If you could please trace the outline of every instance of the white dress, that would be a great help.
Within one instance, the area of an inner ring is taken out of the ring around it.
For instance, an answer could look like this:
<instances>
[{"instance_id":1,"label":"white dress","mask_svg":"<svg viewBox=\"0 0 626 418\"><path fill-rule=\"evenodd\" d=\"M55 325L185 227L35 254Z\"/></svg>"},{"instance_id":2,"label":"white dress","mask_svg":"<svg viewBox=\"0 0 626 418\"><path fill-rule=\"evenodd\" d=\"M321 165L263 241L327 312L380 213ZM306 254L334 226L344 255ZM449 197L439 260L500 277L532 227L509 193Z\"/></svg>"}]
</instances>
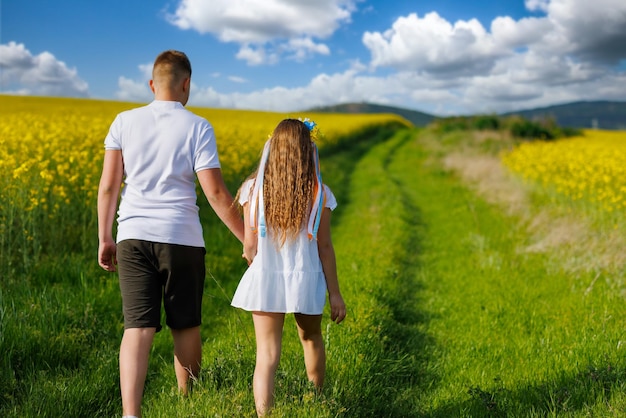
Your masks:
<instances>
[{"instance_id":1,"label":"white dress","mask_svg":"<svg viewBox=\"0 0 626 418\"><path fill-rule=\"evenodd\" d=\"M287 242L278 250L271 237L269 229L266 237L258 236L257 253L252 263L244 274L237 288L232 301L231 305L249 311L256 311L282 313L299 313L313 315L322 314L325 302L327 288L316 240L310 240L305 226L294 241ZM333 210L337 207L336 199L329 188L324 184L325 206ZM242 205L248 201L250 194L249 190L253 180L249 180L243 185L239 201Z\"/></svg>"}]
</instances>

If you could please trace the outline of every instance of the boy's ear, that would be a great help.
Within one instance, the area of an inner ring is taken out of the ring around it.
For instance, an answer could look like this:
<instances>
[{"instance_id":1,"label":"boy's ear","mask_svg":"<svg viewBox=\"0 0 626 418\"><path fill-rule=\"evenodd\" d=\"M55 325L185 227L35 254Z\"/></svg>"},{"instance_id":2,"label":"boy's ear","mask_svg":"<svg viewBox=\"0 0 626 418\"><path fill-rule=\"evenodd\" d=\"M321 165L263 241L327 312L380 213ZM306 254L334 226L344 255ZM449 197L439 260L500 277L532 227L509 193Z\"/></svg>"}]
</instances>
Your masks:
<instances>
[{"instance_id":1,"label":"boy's ear","mask_svg":"<svg viewBox=\"0 0 626 418\"><path fill-rule=\"evenodd\" d=\"M149 81L149 86L152 92L156 94L155 89L154 81L152 79L150 80Z\"/></svg>"}]
</instances>

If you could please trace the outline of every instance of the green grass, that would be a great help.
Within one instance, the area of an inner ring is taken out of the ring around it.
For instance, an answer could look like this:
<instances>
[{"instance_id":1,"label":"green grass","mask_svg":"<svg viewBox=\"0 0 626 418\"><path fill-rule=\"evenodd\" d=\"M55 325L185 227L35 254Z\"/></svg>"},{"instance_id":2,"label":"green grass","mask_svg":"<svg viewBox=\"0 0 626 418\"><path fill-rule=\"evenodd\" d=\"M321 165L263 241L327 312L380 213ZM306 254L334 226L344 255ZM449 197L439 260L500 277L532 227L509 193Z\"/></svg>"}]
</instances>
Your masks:
<instances>
[{"instance_id":1,"label":"green grass","mask_svg":"<svg viewBox=\"0 0 626 418\"><path fill-rule=\"evenodd\" d=\"M348 317L340 326L324 320L328 367L325 389L318 397L306 381L301 349L292 316L286 318L283 354L277 376L275 417L612 417L626 409L623 318L625 313L623 276L611 271L568 273L548 254L524 252L529 239L524 223L478 197L453 174L443 169L437 157L441 153L421 131L383 129L352 138L349 144L322 153L324 179L335 192L340 205L333 215L333 232L340 282L348 308ZM0 416L42 417L73 416L111 417L121 414L117 365L118 349L122 331L121 305L116 277L98 269L92 249L84 253L44 258L25 275L0 281ZM208 270L203 311L203 371L189 398L177 394L172 363L172 340L167 330L156 335L144 399L144 417L254 417L254 403L251 389L255 344L250 314L229 307L229 301L245 268L239 244L203 205ZM462 138L456 138L449 146L463 146Z\"/></svg>"},{"instance_id":2,"label":"green grass","mask_svg":"<svg viewBox=\"0 0 626 418\"><path fill-rule=\"evenodd\" d=\"M428 338L426 361L422 366L430 371L431 380L422 381L418 393L423 416L509 416L513 417L568 416L614 416L626 406L623 394L625 380L621 323L625 313L621 280L611 274L585 273L573 276L554 266L547 255L525 253L520 250L528 238L518 219L504 216L499 208L488 205L465 187L451 174L440 169L419 141L412 141L396 152L390 170L417 209L416 213L424 229L415 277L418 285L415 295L418 309L427 320L418 327Z\"/></svg>"}]
</instances>

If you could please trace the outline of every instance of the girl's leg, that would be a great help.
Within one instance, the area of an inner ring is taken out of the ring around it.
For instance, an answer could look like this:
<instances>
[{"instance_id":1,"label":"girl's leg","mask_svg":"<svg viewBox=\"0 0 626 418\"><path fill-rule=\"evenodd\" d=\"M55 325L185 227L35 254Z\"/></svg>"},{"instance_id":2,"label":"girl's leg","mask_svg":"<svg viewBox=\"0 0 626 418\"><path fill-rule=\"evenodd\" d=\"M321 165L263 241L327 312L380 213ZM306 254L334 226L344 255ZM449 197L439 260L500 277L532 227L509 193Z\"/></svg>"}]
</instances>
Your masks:
<instances>
[{"instance_id":1,"label":"girl's leg","mask_svg":"<svg viewBox=\"0 0 626 418\"><path fill-rule=\"evenodd\" d=\"M256 364L253 381L253 388L257 415L262 416L266 415L269 410L273 405L274 395L274 387L275 373L279 363L281 351L282 335L285 314L278 313L253 312L252 314L255 330L256 342Z\"/></svg>"},{"instance_id":2,"label":"girl's leg","mask_svg":"<svg viewBox=\"0 0 626 418\"><path fill-rule=\"evenodd\" d=\"M194 327L183 329L171 329L174 342L174 361L175 371L177 379L178 387L182 394L186 395L188 393L189 379L197 379L200 371L202 355L202 351L200 331L200 327Z\"/></svg>"},{"instance_id":3,"label":"girl's leg","mask_svg":"<svg viewBox=\"0 0 626 418\"><path fill-rule=\"evenodd\" d=\"M320 392L324 382L326 363L325 351L321 328L322 315L313 315L295 314L295 317L301 342L303 347L305 363L308 378L315 386Z\"/></svg>"},{"instance_id":4,"label":"girl's leg","mask_svg":"<svg viewBox=\"0 0 626 418\"><path fill-rule=\"evenodd\" d=\"M129 328L124 331L120 348L119 362L120 372L120 381L122 401L123 415L136 416L141 418L141 403L148 366L149 354L156 328Z\"/></svg>"}]
</instances>

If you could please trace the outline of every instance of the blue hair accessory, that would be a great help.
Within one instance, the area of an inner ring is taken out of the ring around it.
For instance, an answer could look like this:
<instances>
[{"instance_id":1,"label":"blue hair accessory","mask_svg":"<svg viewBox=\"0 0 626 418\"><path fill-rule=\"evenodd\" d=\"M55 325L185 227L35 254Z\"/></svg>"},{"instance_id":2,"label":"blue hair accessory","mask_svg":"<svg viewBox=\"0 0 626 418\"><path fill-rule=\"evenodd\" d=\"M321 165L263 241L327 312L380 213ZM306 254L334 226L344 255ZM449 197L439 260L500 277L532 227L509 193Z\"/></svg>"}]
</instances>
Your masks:
<instances>
[{"instance_id":1,"label":"blue hair accessory","mask_svg":"<svg viewBox=\"0 0 626 418\"><path fill-rule=\"evenodd\" d=\"M316 142L320 134L319 129L316 123L310 119L308 118L298 118L298 120L302 122L306 127L310 133L311 139L314 142Z\"/></svg>"},{"instance_id":2,"label":"blue hair accessory","mask_svg":"<svg viewBox=\"0 0 626 418\"><path fill-rule=\"evenodd\" d=\"M303 122L306 127L307 127L309 131L312 131L316 125L316 123L310 120L306 119Z\"/></svg>"}]
</instances>

